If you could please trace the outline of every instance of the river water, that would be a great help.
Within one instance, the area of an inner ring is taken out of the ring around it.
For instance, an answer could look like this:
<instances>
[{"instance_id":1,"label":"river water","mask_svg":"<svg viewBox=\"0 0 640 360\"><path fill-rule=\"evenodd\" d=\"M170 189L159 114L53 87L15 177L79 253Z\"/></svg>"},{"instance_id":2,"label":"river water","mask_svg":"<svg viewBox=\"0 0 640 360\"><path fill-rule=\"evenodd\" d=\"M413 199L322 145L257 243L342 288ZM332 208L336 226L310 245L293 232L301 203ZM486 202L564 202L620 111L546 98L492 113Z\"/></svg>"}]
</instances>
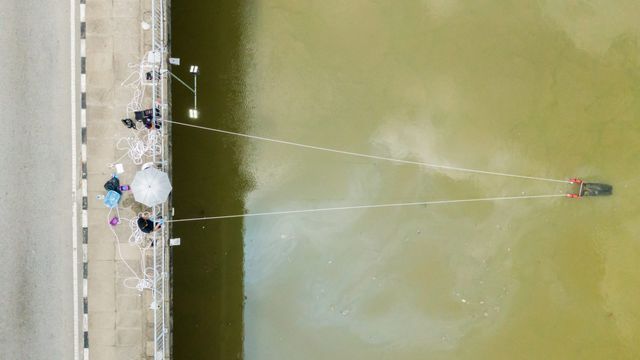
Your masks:
<instances>
[{"instance_id":1,"label":"river water","mask_svg":"<svg viewBox=\"0 0 640 360\"><path fill-rule=\"evenodd\" d=\"M247 2L173 1L172 52L187 64L200 64L199 90L200 120L185 119L191 99L186 91L174 83L173 120L312 145L416 161L556 179L576 177L613 184L613 197L576 199L550 198L280 215L176 224L174 232L184 243L173 251L175 359L635 359L640 357L640 312L636 303L640 295L638 185L637 163L640 146L640 43L640 8L635 1L562 2L558 1L314 1L272 0ZM174 130L174 201L176 218L418 201L566 193L574 189L566 184L424 168L257 141L176 126Z\"/></svg>"}]
</instances>

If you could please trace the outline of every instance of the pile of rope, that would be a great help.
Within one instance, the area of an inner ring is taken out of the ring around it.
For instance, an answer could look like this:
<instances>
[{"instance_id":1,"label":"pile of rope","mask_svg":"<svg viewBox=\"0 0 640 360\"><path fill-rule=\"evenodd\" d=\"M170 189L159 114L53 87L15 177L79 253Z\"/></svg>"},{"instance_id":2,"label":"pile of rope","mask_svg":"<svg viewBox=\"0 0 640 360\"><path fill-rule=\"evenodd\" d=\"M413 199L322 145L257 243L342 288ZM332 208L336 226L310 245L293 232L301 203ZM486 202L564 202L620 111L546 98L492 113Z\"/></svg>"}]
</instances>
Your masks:
<instances>
[{"instance_id":1,"label":"pile of rope","mask_svg":"<svg viewBox=\"0 0 640 360\"><path fill-rule=\"evenodd\" d=\"M130 63L127 65L131 72L121 84L122 87L132 90L133 94L131 101L127 104L126 109L127 117L130 117L134 112L143 108L143 103L145 95L146 89L149 83L146 82L146 73L154 69L155 64L147 61L152 53L153 52L146 52L139 63Z\"/></svg>"},{"instance_id":2,"label":"pile of rope","mask_svg":"<svg viewBox=\"0 0 640 360\"><path fill-rule=\"evenodd\" d=\"M140 165L149 160L153 159L154 155L161 153L162 147L159 137L160 136L156 130L150 129L146 129L135 132L132 131L132 135L118 139L116 146L117 150L124 150L125 152L122 156L115 161L110 166L120 161L125 157L128 156L135 165Z\"/></svg>"},{"instance_id":3,"label":"pile of rope","mask_svg":"<svg viewBox=\"0 0 640 360\"><path fill-rule=\"evenodd\" d=\"M137 131L132 131L131 136L120 138L116 144L116 149L126 151L121 157L109 165L111 167L116 163L128 156L135 165L140 165L152 158L157 154L161 153L161 147L160 134L153 127L150 129L145 129ZM132 90L132 97L126 107L126 115L128 119L137 112L145 108L144 101L147 86L151 84L146 79L147 72L154 71L155 64L148 61L153 52L146 52L141 61L137 63L129 63L128 68L132 70L129 75L120 85L125 88ZM154 72L156 76L160 76L158 72Z\"/></svg>"},{"instance_id":4,"label":"pile of rope","mask_svg":"<svg viewBox=\"0 0 640 360\"><path fill-rule=\"evenodd\" d=\"M113 235L119 259L133 275L123 279L123 285L127 288L142 291L145 289L154 289L154 283L158 277L159 270L153 266L147 266L146 261L146 252L150 250L153 245L154 240L147 234L142 232L137 225L137 219L141 216L150 216L147 212L135 214L134 218L120 218L120 211L118 207L113 207L109 212L107 216L107 223ZM124 258L122 251L122 244L115 228L117 225L111 225L112 213L118 220L118 224L127 222L130 233L128 240L128 245L137 247L140 253L140 268L137 272ZM161 298L163 294L158 294Z\"/></svg>"}]
</instances>

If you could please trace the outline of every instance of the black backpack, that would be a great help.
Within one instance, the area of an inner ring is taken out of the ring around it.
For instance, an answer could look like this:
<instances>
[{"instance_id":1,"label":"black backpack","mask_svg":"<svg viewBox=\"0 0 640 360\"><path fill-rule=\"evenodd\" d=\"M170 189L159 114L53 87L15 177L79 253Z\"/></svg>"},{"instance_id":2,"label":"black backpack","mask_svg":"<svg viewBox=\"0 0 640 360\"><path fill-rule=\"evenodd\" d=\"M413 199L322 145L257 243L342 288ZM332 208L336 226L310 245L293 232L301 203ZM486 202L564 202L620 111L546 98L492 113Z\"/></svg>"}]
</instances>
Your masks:
<instances>
[{"instance_id":1,"label":"black backpack","mask_svg":"<svg viewBox=\"0 0 640 360\"><path fill-rule=\"evenodd\" d=\"M112 178L107 181L104 185L105 190L110 191L114 191L121 195L122 193L119 188L120 184L119 179L115 176L112 177Z\"/></svg>"}]
</instances>

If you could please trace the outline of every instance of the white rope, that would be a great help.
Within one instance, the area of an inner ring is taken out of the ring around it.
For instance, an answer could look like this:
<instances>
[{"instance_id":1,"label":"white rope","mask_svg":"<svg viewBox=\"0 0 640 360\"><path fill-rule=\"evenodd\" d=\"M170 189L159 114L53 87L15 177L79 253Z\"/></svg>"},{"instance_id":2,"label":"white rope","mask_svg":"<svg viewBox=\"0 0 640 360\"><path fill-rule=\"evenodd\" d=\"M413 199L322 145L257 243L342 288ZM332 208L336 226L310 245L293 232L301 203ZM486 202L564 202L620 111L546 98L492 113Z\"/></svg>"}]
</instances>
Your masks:
<instances>
[{"instance_id":1,"label":"white rope","mask_svg":"<svg viewBox=\"0 0 640 360\"><path fill-rule=\"evenodd\" d=\"M500 176L519 178L534 180L564 183L570 183L566 180L554 179L530 176L480 170L442 165L407 160L359 153L322 147L263 137L206 127L169 120L163 120L163 121L174 124L232 135L259 140L295 146L305 148L342 154L347 155L394 162L448 170L458 171L481 174Z\"/></svg>"},{"instance_id":2,"label":"white rope","mask_svg":"<svg viewBox=\"0 0 640 360\"><path fill-rule=\"evenodd\" d=\"M141 231L137 225L137 218L133 218L128 220L130 231L131 229L131 234L128 240L128 244L138 246L142 248L146 248L143 244L146 237L144 232ZM122 219L125 220L127 219Z\"/></svg>"},{"instance_id":3,"label":"white rope","mask_svg":"<svg viewBox=\"0 0 640 360\"><path fill-rule=\"evenodd\" d=\"M128 156L134 164L139 165L145 162L145 158L152 158L154 154L160 152L162 146L159 140L159 136L153 127L148 130L144 129L137 132L132 131L132 135L127 137L121 138L117 141L116 146L117 150L126 150L126 153L116 160L110 166ZM148 71L154 71L155 65L147 61L150 52L146 52L139 63L129 63L128 66L131 70L130 74L120 85L133 91L132 98L126 107L126 112L128 118L132 113L144 109L145 91L146 87L145 82L145 76Z\"/></svg>"},{"instance_id":4,"label":"white rope","mask_svg":"<svg viewBox=\"0 0 640 360\"><path fill-rule=\"evenodd\" d=\"M395 207L429 205L447 204L489 201L527 199L541 198L562 197L566 197L566 194L554 194L552 195L536 195L514 196L501 197L481 198L468 199L446 200L427 201L419 202L398 203L380 204L322 208L298 210L282 211L255 213L217 216L180 219L166 220L166 222L181 222L205 220L210 220L236 218L275 215L293 214L317 212L360 209L376 208Z\"/></svg>"},{"instance_id":5,"label":"white rope","mask_svg":"<svg viewBox=\"0 0 640 360\"><path fill-rule=\"evenodd\" d=\"M155 283L161 278L159 269L146 266L146 254L152 243L144 244L147 237L137 226L137 218L143 214L138 214L131 219L121 218L118 206L110 209L107 215L108 226L113 235L119 259L133 275L123 280L123 285L127 288L139 290L150 289L155 293ZM152 126L152 129L143 129L139 131L133 131L131 136L120 138L116 144L117 150L125 150L125 153L109 165L111 167L124 158L128 156L135 165L141 165L146 159L153 159L155 154L161 152L162 148L160 135ZM122 87L132 90L132 98L126 107L127 118L135 112L144 109L145 92L146 88L145 80L146 72L155 70L155 65L148 62L149 52L147 52L139 63L129 63L128 68L132 70L125 80L121 83ZM109 224L111 215L113 211L121 224L127 222L131 232L127 242L131 246L136 246L140 253L140 274L124 259L118 234L115 230L115 225ZM162 297L164 295L158 292L158 296Z\"/></svg>"},{"instance_id":6,"label":"white rope","mask_svg":"<svg viewBox=\"0 0 640 360\"><path fill-rule=\"evenodd\" d=\"M107 215L107 220L108 226L112 233L115 241L119 260L123 262L126 268L130 271L133 276L128 277L123 280L123 285L127 288L142 291L145 289L150 289L155 292L153 284L158 280L159 271L155 268L146 266L146 258L145 253L150 247L151 243L145 246L144 241L146 238L146 234L140 231L137 225L137 217L143 214L138 214L133 219L120 218L119 208L117 206L110 209ZM109 224L111 215L115 208L115 214L118 218L120 222L128 222L131 232L128 242L130 246L136 246L140 252L140 276L133 268L123 257L119 237L115 230L115 226Z\"/></svg>"},{"instance_id":7,"label":"white rope","mask_svg":"<svg viewBox=\"0 0 640 360\"><path fill-rule=\"evenodd\" d=\"M115 163L119 161L127 155L135 165L140 165L147 159L151 159L154 154L161 151L161 143L159 140L159 136L156 130L146 130L135 132L130 136L121 138L117 141L116 146L117 150L126 150L125 154L115 161L113 162Z\"/></svg>"},{"instance_id":8,"label":"white rope","mask_svg":"<svg viewBox=\"0 0 640 360\"><path fill-rule=\"evenodd\" d=\"M146 87L145 84L146 78L145 80L146 73L154 68L154 64L147 62L150 52L146 52L139 63L129 63L128 68L132 70L129 75L121 84L122 87L130 89L134 92L131 101L127 104L126 109L127 116L130 116L133 112L142 110Z\"/></svg>"}]
</instances>

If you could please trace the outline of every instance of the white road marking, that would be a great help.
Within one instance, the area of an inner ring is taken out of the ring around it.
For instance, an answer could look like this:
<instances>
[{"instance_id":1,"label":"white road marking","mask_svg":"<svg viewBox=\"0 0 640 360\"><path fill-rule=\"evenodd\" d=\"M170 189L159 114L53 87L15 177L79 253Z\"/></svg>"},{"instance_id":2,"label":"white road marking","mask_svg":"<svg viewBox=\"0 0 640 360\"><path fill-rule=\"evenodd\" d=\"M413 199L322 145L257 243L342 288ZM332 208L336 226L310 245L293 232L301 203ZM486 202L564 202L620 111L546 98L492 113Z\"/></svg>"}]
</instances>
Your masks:
<instances>
[{"instance_id":1,"label":"white road marking","mask_svg":"<svg viewBox=\"0 0 640 360\"><path fill-rule=\"evenodd\" d=\"M71 134L72 172L71 176L72 182L72 247L73 291L74 345L74 359L79 360L79 345L80 341L79 318L78 262L78 253L77 200L77 172L76 133L76 67L76 35L78 27L76 19L76 0L70 0L70 41L71 81Z\"/></svg>"},{"instance_id":2,"label":"white road marking","mask_svg":"<svg viewBox=\"0 0 640 360\"><path fill-rule=\"evenodd\" d=\"M88 225L88 215L86 210L82 210L82 227L87 227Z\"/></svg>"},{"instance_id":3,"label":"white road marking","mask_svg":"<svg viewBox=\"0 0 640 360\"><path fill-rule=\"evenodd\" d=\"M81 160L83 163L87 161L86 148L86 144L81 144ZM86 196L86 194L82 194L85 196Z\"/></svg>"},{"instance_id":4,"label":"white road marking","mask_svg":"<svg viewBox=\"0 0 640 360\"><path fill-rule=\"evenodd\" d=\"M80 11L80 17L81 21L85 21L85 4L81 4L79 5Z\"/></svg>"},{"instance_id":5,"label":"white road marking","mask_svg":"<svg viewBox=\"0 0 640 360\"><path fill-rule=\"evenodd\" d=\"M86 109L81 109L80 112L81 127L83 128L86 127Z\"/></svg>"}]
</instances>

